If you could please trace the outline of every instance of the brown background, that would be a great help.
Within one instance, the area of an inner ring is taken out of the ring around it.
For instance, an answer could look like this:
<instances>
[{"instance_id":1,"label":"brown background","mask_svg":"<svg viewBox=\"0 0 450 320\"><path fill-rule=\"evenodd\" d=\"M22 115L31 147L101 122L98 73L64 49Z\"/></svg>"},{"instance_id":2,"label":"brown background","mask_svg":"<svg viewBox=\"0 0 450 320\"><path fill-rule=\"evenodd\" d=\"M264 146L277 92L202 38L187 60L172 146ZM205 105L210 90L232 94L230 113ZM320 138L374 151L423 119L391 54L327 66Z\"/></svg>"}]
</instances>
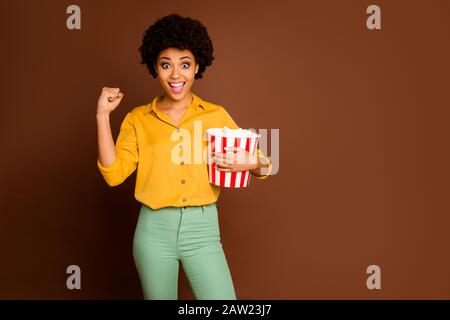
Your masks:
<instances>
[{"instance_id":1,"label":"brown background","mask_svg":"<svg viewBox=\"0 0 450 320\"><path fill-rule=\"evenodd\" d=\"M192 90L206 100L224 105L242 128L280 128L280 166L278 174L262 181L253 179L248 190L223 190L218 203L223 242L239 299L450 299L449 110L449 1L375 1L381 8L382 31L366 29L366 9L373 1L80 1L82 30L66 29L66 9L73 1L1 1L1 132L0 299L142 299L141 291L132 256L132 239L140 205L134 198L135 173L117 188L108 187L97 170L96 103L102 86L118 86L126 93L123 101L111 117L114 139L125 114L134 107L147 103L162 90L139 62L138 49L144 30L158 18L174 12L201 20L207 27L214 44L216 61ZM382 290L366 289L366 267L372 264L381 266ZM66 289L66 267L72 264L80 265L82 291ZM179 299L194 298L181 267Z\"/></svg>"}]
</instances>

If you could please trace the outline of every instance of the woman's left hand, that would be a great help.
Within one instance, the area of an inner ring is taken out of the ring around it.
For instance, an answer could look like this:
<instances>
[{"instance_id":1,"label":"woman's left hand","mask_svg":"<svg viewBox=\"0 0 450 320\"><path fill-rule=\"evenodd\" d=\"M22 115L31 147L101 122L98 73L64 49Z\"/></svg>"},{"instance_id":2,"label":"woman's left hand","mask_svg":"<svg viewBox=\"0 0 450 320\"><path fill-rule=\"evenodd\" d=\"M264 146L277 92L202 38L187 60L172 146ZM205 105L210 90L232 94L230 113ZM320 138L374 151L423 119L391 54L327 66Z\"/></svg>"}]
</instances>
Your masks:
<instances>
[{"instance_id":1,"label":"woman's left hand","mask_svg":"<svg viewBox=\"0 0 450 320\"><path fill-rule=\"evenodd\" d=\"M226 148L227 153L213 152L212 154L212 158L217 167L218 170L226 172L232 172L239 171L252 170L258 168L259 164L258 158L256 154L251 154L244 149L236 147L230 147Z\"/></svg>"}]
</instances>

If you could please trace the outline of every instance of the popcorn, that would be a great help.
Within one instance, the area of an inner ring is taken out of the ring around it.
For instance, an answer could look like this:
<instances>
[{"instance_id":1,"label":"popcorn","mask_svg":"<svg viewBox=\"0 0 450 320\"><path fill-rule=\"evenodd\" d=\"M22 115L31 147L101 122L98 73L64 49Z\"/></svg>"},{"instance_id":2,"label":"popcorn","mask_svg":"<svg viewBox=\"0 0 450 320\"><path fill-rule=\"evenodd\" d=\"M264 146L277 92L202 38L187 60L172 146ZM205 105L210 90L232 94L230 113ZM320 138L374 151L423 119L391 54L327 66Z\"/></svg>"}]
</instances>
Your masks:
<instances>
[{"instance_id":1,"label":"popcorn","mask_svg":"<svg viewBox=\"0 0 450 320\"><path fill-rule=\"evenodd\" d=\"M208 141L208 170L209 182L220 187L237 188L248 187L250 179L250 174L249 170L233 172L225 172L217 169L217 164L212 161L211 152L227 153L226 147L238 147L247 151L251 154L255 154L260 136L260 135L250 130L242 129L231 129L226 126L222 128L210 128L206 130L206 133Z\"/></svg>"},{"instance_id":2,"label":"popcorn","mask_svg":"<svg viewBox=\"0 0 450 320\"><path fill-rule=\"evenodd\" d=\"M232 137L237 138L235 137L244 138L254 138L259 137L259 134L253 132L253 131L245 129L240 128L238 129L231 129L225 126L226 127L220 128L211 128L207 130L207 133L209 133L216 136L221 136Z\"/></svg>"}]
</instances>

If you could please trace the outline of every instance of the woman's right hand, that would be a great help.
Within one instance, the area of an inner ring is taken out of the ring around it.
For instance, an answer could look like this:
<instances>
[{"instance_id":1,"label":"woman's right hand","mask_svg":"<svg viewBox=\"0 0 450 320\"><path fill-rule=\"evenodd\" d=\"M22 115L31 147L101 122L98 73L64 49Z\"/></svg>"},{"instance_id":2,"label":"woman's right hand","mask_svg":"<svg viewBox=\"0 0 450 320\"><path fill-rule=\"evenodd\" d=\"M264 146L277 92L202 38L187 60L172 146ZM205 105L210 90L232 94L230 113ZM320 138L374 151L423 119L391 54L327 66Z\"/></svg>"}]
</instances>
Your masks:
<instances>
[{"instance_id":1,"label":"woman's right hand","mask_svg":"<svg viewBox=\"0 0 450 320\"><path fill-rule=\"evenodd\" d=\"M120 103L124 95L120 90L119 88L115 88L103 87L97 104L97 114L110 114Z\"/></svg>"}]
</instances>

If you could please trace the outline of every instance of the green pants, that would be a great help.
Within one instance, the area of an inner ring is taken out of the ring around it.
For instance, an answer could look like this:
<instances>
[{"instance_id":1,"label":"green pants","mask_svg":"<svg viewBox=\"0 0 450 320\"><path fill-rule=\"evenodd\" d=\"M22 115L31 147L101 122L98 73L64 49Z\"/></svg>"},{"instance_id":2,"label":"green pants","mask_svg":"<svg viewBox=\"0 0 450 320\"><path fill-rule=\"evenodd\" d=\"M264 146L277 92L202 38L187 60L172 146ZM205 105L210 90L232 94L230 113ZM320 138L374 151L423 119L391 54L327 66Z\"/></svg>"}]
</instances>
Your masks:
<instances>
[{"instance_id":1,"label":"green pants","mask_svg":"<svg viewBox=\"0 0 450 320\"><path fill-rule=\"evenodd\" d=\"M196 299L201 300L237 300L231 276L221 242L218 214L216 203L204 206L191 206L179 208L173 207L167 207L155 210L145 205L141 206L140 213L136 227L133 244L133 254L135 263L143 289L144 299L159 300L178 300L178 284L179 264L180 260Z\"/></svg>"}]
</instances>

